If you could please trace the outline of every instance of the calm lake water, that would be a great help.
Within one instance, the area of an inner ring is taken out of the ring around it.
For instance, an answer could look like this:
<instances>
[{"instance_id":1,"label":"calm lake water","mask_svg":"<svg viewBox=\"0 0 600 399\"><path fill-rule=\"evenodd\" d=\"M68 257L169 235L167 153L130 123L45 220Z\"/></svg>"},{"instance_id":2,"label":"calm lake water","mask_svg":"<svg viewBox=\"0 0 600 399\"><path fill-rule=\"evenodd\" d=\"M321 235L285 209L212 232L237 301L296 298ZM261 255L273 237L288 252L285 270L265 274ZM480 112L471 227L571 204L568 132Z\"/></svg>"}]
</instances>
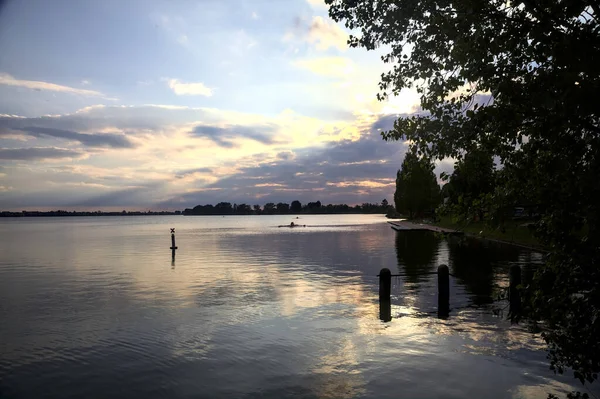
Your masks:
<instances>
[{"instance_id":1,"label":"calm lake water","mask_svg":"<svg viewBox=\"0 0 600 399\"><path fill-rule=\"evenodd\" d=\"M308 215L296 220L289 216L193 217L97 217L0 219L0 397L5 398L356 398L545 398L548 392L561 393L580 387L571 375L556 376L549 370L541 340L521 327L506 321L506 302L493 301L507 282L508 267L522 264L525 277L542 257L525 249L474 240L445 239L428 232L394 232L380 215ZM421 273L433 271L443 262L451 268L451 315L446 321L436 318L436 277ZM391 322L380 321L377 273L385 267L407 276L394 279ZM170 249L169 228L175 227L178 250L173 262ZM294 220L309 227L292 229L276 227Z\"/></svg>"}]
</instances>

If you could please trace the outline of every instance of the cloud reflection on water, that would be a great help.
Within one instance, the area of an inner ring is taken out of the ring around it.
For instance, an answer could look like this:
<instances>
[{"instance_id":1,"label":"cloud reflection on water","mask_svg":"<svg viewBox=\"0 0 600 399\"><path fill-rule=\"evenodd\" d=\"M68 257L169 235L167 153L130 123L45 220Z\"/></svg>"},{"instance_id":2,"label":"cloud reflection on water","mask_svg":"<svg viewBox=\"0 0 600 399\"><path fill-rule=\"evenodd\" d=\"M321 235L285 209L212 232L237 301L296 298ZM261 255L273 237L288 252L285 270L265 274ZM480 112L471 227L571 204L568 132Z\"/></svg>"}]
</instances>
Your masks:
<instances>
[{"instance_id":1,"label":"cloud reflection on water","mask_svg":"<svg viewBox=\"0 0 600 399\"><path fill-rule=\"evenodd\" d=\"M0 333L11 350L2 353L0 373L12 370L7 383L33 396L36 389L22 384L37 375L42 387L53 381L62 381L64 390L78 383L84 394L101 390L112 397L121 397L138 383L137 393L150 397L161 393L174 397L203 393L212 397L280 397L293 394L308 397L428 397L445 395L506 398L522 392L534 398L542 389L559 390L561 386L547 370L540 339L492 314L486 297L505 281L508 264L537 261L534 255L485 244L457 243L437 237L402 236L383 224L360 224L360 217L350 215L338 226L299 232L271 227L284 222L257 218L231 218L239 227L234 233L222 218L178 218L132 219L60 221L10 225L11 234L1 234L0 248L18 268L0 264L0 300L13 305L0 309L8 319L16 320L12 327L0 326ZM435 318L435 276L420 276L420 272L434 270L440 262L447 262L456 278L451 280L451 306L455 306L448 321ZM376 275L383 266L408 275L394 281L390 323L380 321ZM175 270L171 266L169 227L176 226L178 250ZM81 362L98 378L91 384L74 364ZM28 251L16 251L18 241L26 236L32 244ZM451 387L439 385L439 379L452 382ZM303 216L307 224L317 222ZM479 308L460 307L471 304Z\"/></svg>"}]
</instances>

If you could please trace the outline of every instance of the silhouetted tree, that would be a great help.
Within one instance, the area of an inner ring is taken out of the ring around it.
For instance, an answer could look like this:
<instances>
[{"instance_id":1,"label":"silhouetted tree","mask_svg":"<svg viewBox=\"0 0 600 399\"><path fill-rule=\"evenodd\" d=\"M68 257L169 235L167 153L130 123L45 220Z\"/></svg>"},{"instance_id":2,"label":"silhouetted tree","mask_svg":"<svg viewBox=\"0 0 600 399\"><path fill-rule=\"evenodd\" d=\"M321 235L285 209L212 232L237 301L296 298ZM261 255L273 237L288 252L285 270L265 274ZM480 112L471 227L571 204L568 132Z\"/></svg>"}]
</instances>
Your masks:
<instances>
[{"instance_id":1,"label":"silhouetted tree","mask_svg":"<svg viewBox=\"0 0 600 399\"><path fill-rule=\"evenodd\" d=\"M302 206L300 202L301 201L296 200L291 203L290 211L293 213L300 213L302 210Z\"/></svg>"},{"instance_id":2,"label":"silhouetted tree","mask_svg":"<svg viewBox=\"0 0 600 399\"><path fill-rule=\"evenodd\" d=\"M491 201L496 202L508 197L522 197L538 205L540 218L536 225L537 236L551 251L544 266L539 268L530 291L534 291L531 309L548 323L544 336L549 345L552 366L560 371L571 366L580 380L594 381L600 368L600 346L596 343L600 332L600 301L597 296L600 291L600 221L598 172L600 168L600 110L596 98L600 88L598 64L600 60L599 5L597 1L519 1L515 2L458 0L451 2L424 0L409 1L325 0L330 6L329 15L355 32L349 39L350 47L379 48L389 51L382 60L395 65L382 75L379 99L415 86L421 97L421 113L397 119L391 132L383 132L384 139L409 141L412 147L429 158L461 157L476 147L500 158L504 170L502 186Z\"/></svg>"},{"instance_id":3,"label":"silhouetted tree","mask_svg":"<svg viewBox=\"0 0 600 399\"><path fill-rule=\"evenodd\" d=\"M187 208L184 212L185 215L221 215L234 214L238 215L259 214L286 214L291 212L290 205L283 203L273 204L275 203L266 203L261 211L260 205L255 205L251 208L248 204L233 204L226 202L222 202L214 206L210 204L204 205L198 205L192 209ZM299 201L294 204L297 211L299 203L301 207L301 211L296 213L325 214L346 213L386 213L389 207L374 203L365 203L351 207L346 204L329 204L325 206L320 201L310 202L302 207Z\"/></svg>"},{"instance_id":4,"label":"silhouetted tree","mask_svg":"<svg viewBox=\"0 0 600 399\"><path fill-rule=\"evenodd\" d=\"M215 207L215 213L220 215L233 214L233 208L230 202L219 202Z\"/></svg>"},{"instance_id":5,"label":"silhouetted tree","mask_svg":"<svg viewBox=\"0 0 600 399\"><path fill-rule=\"evenodd\" d=\"M236 214L241 215L247 215L251 213L251 211L252 211L250 206L246 204L238 204L236 208Z\"/></svg>"},{"instance_id":6,"label":"silhouetted tree","mask_svg":"<svg viewBox=\"0 0 600 399\"><path fill-rule=\"evenodd\" d=\"M428 159L419 157L415 152L410 151L406 153L401 169L397 172L396 187L396 191L394 195L396 210L402 214L406 214L411 218L422 215L425 211L429 211L436 207L439 201L439 187L433 170L434 166Z\"/></svg>"},{"instance_id":7,"label":"silhouetted tree","mask_svg":"<svg viewBox=\"0 0 600 399\"><path fill-rule=\"evenodd\" d=\"M270 215L275 213L276 211L276 205L273 203L267 203L264 205L263 212L265 214Z\"/></svg>"},{"instance_id":8,"label":"silhouetted tree","mask_svg":"<svg viewBox=\"0 0 600 399\"><path fill-rule=\"evenodd\" d=\"M277 204L277 208L276 208L278 213L283 214L289 213L289 204L280 202L280 203Z\"/></svg>"},{"instance_id":9,"label":"silhouetted tree","mask_svg":"<svg viewBox=\"0 0 600 399\"><path fill-rule=\"evenodd\" d=\"M496 175L492 156L487 152L475 149L465 155L461 160L456 162L453 173L448 177L444 175L442 177L449 180L444 187L443 192L446 197L453 212L465 216L468 220L474 216L478 216L479 220L483 220L485 211L490 207L491 197L495 188L495 181Z\"/></svg>"},{"instance_id":10,"label":"silhouetted tree","mask_svg":"<svg viewBox=\"0 0 600 399\"><path fill-rule=\"evenodd\" d=\"M319 213L319 209L320 209L322 204L321 203L320 201L315 201L317 202L310 202L306 205L303 208L303 210L307 212L312 213L314 212Z\"/></svg>"},{"instance_id":11,"label":"silhouetted tree","mask_svg":"<svg viewBox=\"0 0 600 399\"><path fill-rule=\"evenodd\" d=\"M215 214L217 210L210 204L206 204L208 205L198 205L193 208L191 213L193 214L200 215L206 215Z\"/></svg>"}]
</instances>

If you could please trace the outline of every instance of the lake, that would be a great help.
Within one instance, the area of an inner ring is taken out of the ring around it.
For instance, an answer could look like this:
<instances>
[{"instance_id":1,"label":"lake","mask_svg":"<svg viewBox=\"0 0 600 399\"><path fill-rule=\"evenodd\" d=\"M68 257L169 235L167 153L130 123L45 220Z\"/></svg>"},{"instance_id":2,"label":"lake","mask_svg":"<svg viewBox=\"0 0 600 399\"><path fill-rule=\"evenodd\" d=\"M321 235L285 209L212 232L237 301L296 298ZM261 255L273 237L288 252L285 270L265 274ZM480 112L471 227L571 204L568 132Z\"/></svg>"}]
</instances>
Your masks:
<instances>
[{"instance_id":1,"label":"lake","mask_svg":"<svg viewBox=\"0 0 600 399\"><path fill-rule=\"evenodd\" d=\"M481 240L444 238L428 232L394 232L380 215L301 215L298 221L291 216L205 216L0 218L0 397L5 398L437 398L545 398L549 392L559 394L582 387L571 375L558 376L549 371L542 341L523 327L506 321L507 303L496 298L508 284L508 267L521 264L526 279L541 260L540 253ZM450 265L450 318L437 319L436 277L422 273L434 271L440 263ZM391 322L380 321L377 274L384 267L404 276L393 278ZM176 227L177 255L172 259L170 233ZM307 226L292 229L276 227L293 221Z\"/></svg>"}]
</instances>

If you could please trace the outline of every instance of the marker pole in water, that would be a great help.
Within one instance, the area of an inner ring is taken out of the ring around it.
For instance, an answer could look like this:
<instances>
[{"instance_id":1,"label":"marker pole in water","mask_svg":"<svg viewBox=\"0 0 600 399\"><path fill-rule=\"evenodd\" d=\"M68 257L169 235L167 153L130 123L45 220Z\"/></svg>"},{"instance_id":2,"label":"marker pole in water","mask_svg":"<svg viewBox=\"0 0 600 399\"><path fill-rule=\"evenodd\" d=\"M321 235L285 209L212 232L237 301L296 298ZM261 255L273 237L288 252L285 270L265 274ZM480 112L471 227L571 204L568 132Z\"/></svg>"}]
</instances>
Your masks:
<instances>
[{"instance_id":1,"label":"marker pole in water","mask_svg":"<svg viewBox=\"0 0 600 399\"><path fill-rule=\"evenodd\" d=\"M379 297L380 301L390 301L391 297L391 272L388 268L384 268L380 270L379 279Z\"/></svg>"},{"instance_id":2,"label":"marker pole in water","mask_svg":"<svg viewBox=\"0 0 600 399\"><path fill-rule=\"evenodd\" d=\"M171 228L171 238L172 244L170 248L172 250L176 250L177 248L176 244L175 243L175 228Z\"/></svg>"},{"instance_id":3,"label":"marker pole in water","mask_svg":"<svg viewBox=\"0 0 600 399\"><path fill-rule=\"evenodd\" d=\"M438 278L438 318L444 318L448 317L449 313L449 270L447 265L440 265L437 272Z\"/></svg>"},{"instance_id":4,"label":"marker pole in water","mask_svg":"<svg viewBox=\"0 0 600 399\"><path fill-rule=\"evenodd\" d=\"M514 321L518 321L521 311L521 298L520 293L517 287L521 284L521 267L515 265L510 268L509 273L509 317Z\"/></svg>"},{"instance_id":5,"label":"marker pole in water","mask_svg":"<svg viewBox=\"0 0 600 399\"><path fill-rule=\"evenodd\" d=\"M391 272L388 268L384 268L380 270L379 279L379 289L380 311L380 318L383 322L387 322L391 321Z\"/></svg>"}]
</instances>

